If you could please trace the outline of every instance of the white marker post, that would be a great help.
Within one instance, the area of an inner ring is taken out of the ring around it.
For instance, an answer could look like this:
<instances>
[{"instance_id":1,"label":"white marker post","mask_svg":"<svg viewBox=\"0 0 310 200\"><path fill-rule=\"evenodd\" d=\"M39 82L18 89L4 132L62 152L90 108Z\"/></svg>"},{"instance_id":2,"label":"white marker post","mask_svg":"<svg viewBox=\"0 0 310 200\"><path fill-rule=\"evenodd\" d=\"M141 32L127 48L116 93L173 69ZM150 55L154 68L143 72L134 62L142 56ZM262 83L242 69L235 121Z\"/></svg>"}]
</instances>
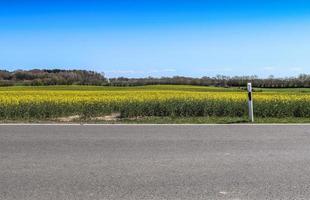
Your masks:
<instances>
[{"instance_id":1,"label":"white marker post","mask_svg":"<svg viewBox=\"0 0 310 200\"><path fill-rule=\"evenodd\" d=\"M249 116L249 120L252 122L254 122L254 118L253 107L252 90L252 84L250 83L247 84L248 96L248 100Z\"/></svg>"}]
</instances>

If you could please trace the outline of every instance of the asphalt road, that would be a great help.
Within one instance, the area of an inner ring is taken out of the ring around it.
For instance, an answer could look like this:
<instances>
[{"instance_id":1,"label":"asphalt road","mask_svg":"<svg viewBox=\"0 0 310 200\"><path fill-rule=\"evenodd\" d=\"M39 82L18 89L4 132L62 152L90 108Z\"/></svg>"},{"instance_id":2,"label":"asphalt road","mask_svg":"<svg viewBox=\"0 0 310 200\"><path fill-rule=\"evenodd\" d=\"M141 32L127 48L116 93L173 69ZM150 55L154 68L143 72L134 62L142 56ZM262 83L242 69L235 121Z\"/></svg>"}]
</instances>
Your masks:
<instances>
[{"instance_id":1,"label":"asphalt road","mask_svg":"<svg viewBox=\"0 0 310 200\"><path fill-rule=\"evenodd\" d=\"M131 126L0 126L0 199L40 200L89 199L310 199L310 126L250 126L246 125L204 126Z\"/></svg>"}]
</instances>

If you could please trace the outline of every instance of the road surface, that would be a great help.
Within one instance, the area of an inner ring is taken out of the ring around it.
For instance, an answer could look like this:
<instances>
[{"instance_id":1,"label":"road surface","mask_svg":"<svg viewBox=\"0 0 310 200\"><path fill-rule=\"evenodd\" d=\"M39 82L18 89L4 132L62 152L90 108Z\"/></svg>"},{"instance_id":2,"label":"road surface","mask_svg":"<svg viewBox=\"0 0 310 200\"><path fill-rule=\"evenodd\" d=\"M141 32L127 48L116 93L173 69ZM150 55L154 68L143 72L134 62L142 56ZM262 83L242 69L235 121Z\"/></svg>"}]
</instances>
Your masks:
<instances>
[{"instance_id":1,"label":"road surface","mask_svg":"<svg viewBox=\"0 0 310 200\"><path fill-rule=\"evenodd\" d=\"M310 199L310 126L305 125L293 126L234 125L214 126L136 126L132 125L118 126L48 126L24 126L18 125L0 126L0 200L18 199L23 200L48 200L79 199L83 200L94 199Z\"/></svg>"}]
</instances>

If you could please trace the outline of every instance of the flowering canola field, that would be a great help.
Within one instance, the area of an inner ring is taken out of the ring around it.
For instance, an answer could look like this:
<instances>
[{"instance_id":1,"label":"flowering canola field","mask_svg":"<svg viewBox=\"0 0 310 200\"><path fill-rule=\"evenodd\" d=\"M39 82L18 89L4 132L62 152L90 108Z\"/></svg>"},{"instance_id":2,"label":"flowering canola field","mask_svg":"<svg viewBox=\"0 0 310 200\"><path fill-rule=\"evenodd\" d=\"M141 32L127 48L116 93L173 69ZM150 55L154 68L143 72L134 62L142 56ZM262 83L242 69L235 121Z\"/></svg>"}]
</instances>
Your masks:
<instances>
[{"instance_id":1,"label":"flowering canola field","mask_svg":"<svg viewBox=\"0 0 310 200\"><path fill-rule=\"evenodd\" d=\"M117 112L123 117L150 116L179 116L183 117L196 116L247 116L247 92L239 89L229 89L209 87L187 86L163 86L125 87L104 87L82 86L60 86L38 87L12 87L0 88L0 119L4 120L25 119L50 119L75 115L79 115L86 118L89 117L102 116ZM310 93L304 92L278 92L273 90L266 92L254 92L254 110L255 116L264 117L310 117Z\"/></svg>"}]
</instances>

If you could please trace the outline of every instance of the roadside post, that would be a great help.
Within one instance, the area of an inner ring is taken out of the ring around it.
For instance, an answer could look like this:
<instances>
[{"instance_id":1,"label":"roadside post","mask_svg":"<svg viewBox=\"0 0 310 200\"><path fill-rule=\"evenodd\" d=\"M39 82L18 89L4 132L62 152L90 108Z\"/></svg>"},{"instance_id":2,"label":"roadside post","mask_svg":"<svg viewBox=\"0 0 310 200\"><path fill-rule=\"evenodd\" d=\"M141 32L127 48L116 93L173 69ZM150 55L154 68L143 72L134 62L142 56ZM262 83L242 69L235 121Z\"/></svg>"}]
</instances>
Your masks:
<instances>
[{"instance_id":1,"label":"roadside post","mask_svg":"<svg viewBox=\"0 0 310 200\"><path fill-rule=\"evenodd\" d=\"M247 84L248 96L248 102L249 114L249 118L250 122L254 122L254 118L253 107L252 90L252 84L250 83Z\"/></svg>"}]
</instances>

